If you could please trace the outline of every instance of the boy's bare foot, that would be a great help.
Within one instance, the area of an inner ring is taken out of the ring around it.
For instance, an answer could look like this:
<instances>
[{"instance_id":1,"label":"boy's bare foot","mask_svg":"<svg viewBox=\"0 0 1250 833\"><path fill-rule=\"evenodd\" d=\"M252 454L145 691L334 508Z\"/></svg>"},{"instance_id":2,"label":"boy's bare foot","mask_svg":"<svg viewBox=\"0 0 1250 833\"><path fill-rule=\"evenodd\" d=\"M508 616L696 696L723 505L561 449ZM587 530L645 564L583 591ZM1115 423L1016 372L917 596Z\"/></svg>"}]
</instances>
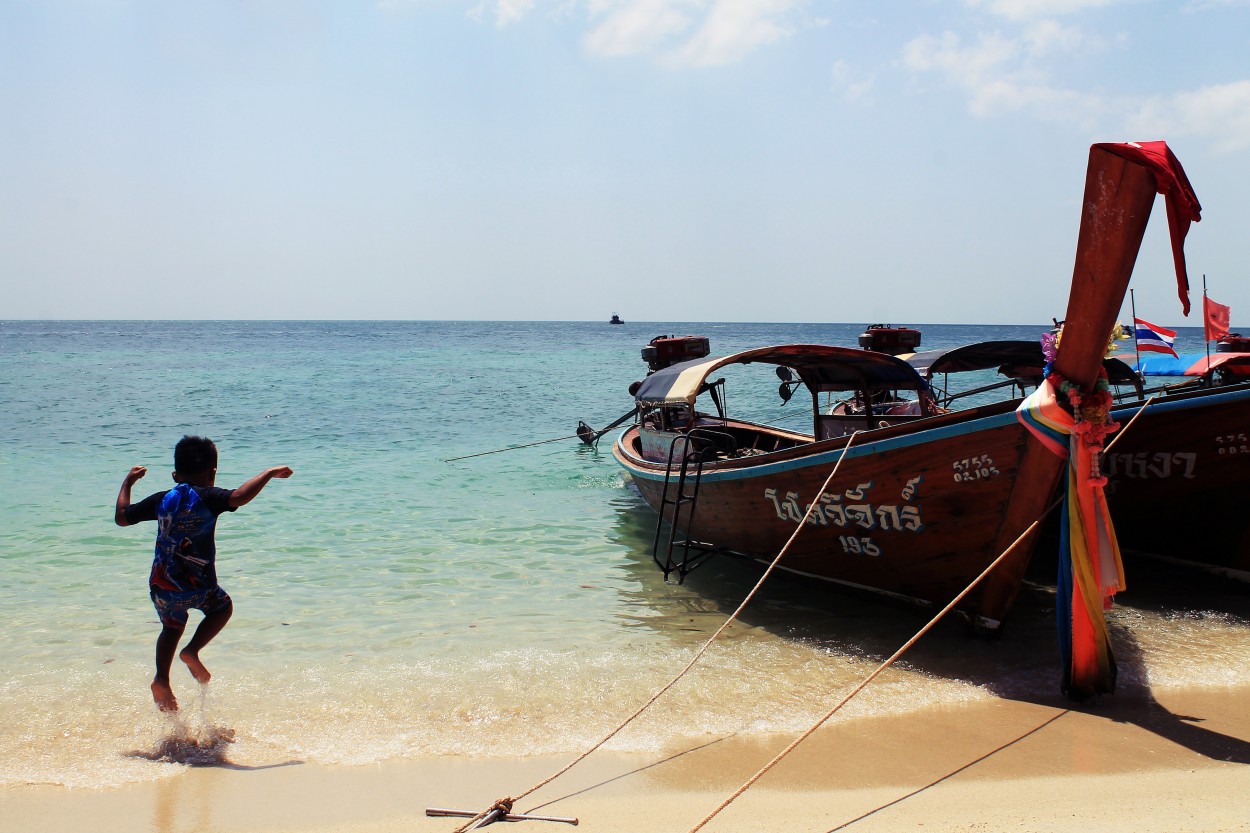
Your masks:
<instances>
[{"instance_id":1,"label":"boy's bare foot","mask_svg":"<svg viewBox=\"0 0 1250 833\"><path fill-rule=\"evenodd\" d=\"M211 679L211 674L199 659L197 654L192 652L185 648L179 655L180 659L187 665L194 679L201 684L207 684Z\"/></svg>"},{"instance_id":2,"label":"boy's bare foot","mask_svg":"<svg viewBox=\"0 0 1250 833\"><path fill-rule=\"evenodd\" d=\"M155 703L161 711L172 712L177 711L179 707L176 699L169 684L155 680L151 683L151 689Z\"/></svg>"}]
</instances>

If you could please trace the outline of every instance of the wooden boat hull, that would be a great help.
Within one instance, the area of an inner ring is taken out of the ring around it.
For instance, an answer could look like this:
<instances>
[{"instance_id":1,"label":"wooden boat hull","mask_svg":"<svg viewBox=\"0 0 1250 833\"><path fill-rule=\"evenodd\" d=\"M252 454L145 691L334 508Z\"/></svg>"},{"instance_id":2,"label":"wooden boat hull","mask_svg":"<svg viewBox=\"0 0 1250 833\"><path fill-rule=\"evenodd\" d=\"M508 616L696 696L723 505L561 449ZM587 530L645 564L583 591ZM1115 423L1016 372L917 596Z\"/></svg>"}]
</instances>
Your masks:
<instances>
[{"instance_id":1,"label":"wooden boat hull","mask_svg":"<svg viewBox=\"0 0 1250 833\"><path fill-rule=\"evenodd\" d=\"M692 519L683 531L693 541L770 562L792 537L796 537L778 566L789 571L925 603L947 604L1000 554L999 542L1006 533L1011 541L1024 527L1007 532L1003 523L1029 440L1011 411L948 423L926 431L888 428L859 435L843 457L846 438L817 442L770 454L706 463L700 478ZM664 502L666 464L645 459L638 425L620 436L612 452L630 474L644 500L671 523L673 506ZM1014 588L1008 593L970 595L962 607L990 627L997 626L1014 598ZM820 497L802 532L794 536L805 511L819 493ZM837 475L822 495L821 488L841 457ZM1026 562L1032 545L1024 545L1016 556ZM676 496L676 477L669 482L669 499Z\"/></svg>"},{"instance_id":2,"label":"wooden boat hull","mask_svg":"<svg viewBox=\"0 0 1250 833\"><path fill-rule=\"evenodd\" d=\"M1238 386L1170 397L1154 402L1105 454L1103 469L1109 480L1106 493L1119 540L1124 548L1240 571L1250 577L1250 517L1246 504L1250 474L1250 386ZM1115 410L1114 417L1125 426L1137 409L1127 407Z\"/></svg>"}]
</instances>

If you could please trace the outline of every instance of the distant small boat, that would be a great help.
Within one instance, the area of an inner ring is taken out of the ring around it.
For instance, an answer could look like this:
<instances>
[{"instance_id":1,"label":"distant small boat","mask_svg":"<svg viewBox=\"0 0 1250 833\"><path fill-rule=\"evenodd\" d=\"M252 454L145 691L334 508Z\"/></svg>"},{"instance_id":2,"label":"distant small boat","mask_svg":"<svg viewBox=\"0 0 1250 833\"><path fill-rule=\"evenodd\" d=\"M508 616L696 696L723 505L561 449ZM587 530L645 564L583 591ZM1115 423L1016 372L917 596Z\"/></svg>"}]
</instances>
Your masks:
<instances>
[{"instance_id":1,"label":"distant small boat","mask_svg":"<svg viewBox=\"0 0 1250 833\"><path fill-rule=\"evenodd\" d=\"M609 323L615 325L620 325L625 323L618 315L614 313L611 317Z\"/></svg>"}]
</instances>

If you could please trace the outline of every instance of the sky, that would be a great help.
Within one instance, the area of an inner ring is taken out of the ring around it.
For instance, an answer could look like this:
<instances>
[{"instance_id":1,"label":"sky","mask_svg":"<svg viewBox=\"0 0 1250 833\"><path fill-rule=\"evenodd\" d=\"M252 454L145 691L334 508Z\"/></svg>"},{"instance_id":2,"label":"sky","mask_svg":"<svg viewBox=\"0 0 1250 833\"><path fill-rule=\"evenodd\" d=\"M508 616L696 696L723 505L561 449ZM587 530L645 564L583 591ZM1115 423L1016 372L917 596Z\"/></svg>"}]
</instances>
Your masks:
<instances>
[{"instance_id":1,"label":"sky","mask_svg":"<svg viewBox=\"0 0 1250 833\"><path fill-rule=\"evenodd\" d=\"M1198 313L1204 274L1211 298L1232 308L1233 325L1250 322L1250 0L467 0L286 0L153 2L0 0L0 319L286 319L533 320L719 321L1033 324L1064 317L1090 143L1166 140L1182 162L1204 209L1186 245ZM1137 314L1163 326L1201 326L1201 317L1179 313L1161 198L1156 205L1133 279Z\"/></svg>"}]
</instances>

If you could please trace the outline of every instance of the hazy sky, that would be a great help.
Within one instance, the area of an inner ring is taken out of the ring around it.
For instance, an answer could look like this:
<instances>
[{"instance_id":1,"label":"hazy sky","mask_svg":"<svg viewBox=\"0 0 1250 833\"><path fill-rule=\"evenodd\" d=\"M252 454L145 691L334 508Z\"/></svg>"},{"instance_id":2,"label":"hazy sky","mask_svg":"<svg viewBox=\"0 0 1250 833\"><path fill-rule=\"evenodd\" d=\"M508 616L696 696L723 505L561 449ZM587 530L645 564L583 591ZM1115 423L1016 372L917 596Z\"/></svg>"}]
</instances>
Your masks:
<instances>
[{"instance_id":1,"label":"hazy sky","mask_svg":"<svg viewBox=\"0 0 1250 833\"><path fill-rule=\"evenodd\" d=\"M604 320L615 311L627 320L1040 323L1064 314L1089 144L1100 141L1167 140L1184 164L1204 209L1187 245L1196 302L1206 273L1211 296L1250 326L1250 0L932 0L482 0L168 2L0 0L0 318L327 318ZM1179 315L1160 200L1134 277L1138 314L1165 326L1199 324Z\"/></svg>"}]
</instances>

